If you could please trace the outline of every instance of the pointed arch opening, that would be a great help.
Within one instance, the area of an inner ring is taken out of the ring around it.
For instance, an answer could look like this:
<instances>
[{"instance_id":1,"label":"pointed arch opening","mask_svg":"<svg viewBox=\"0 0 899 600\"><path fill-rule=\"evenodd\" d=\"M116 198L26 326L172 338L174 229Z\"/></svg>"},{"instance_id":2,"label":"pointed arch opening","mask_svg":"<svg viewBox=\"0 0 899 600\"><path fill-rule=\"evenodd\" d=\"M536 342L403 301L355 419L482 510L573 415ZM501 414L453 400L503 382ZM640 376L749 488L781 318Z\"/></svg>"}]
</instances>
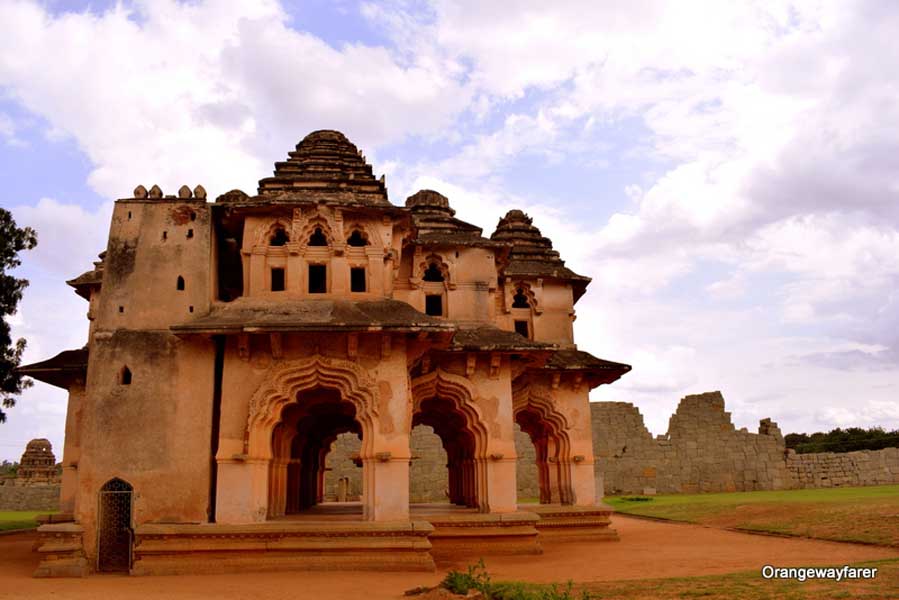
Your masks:
<instances>
[{"instance_id":1,"label":"pointed arch opening","mask_svg":"<svg viewBox=\"0 0 899 600\"><path fill-rule=\"evenodd\" d=\"M321 227L316 227L310 236L308 242L308 246L317 247L324 247L328 246L328 239Z\"/></svg>"},{"instance_id":2,"label":"pointed arch opening","mask_svg":"<svg viewBox=\"0 0 899 600\"><path fill-rule=\"evenodd\" d=\"M132 500L133 486L120 478L113 478L106 482L99 491L97 530L97 570L105 572L127 572L131 569L133 540L132 517Z\"/></svg>"}]
</instances>

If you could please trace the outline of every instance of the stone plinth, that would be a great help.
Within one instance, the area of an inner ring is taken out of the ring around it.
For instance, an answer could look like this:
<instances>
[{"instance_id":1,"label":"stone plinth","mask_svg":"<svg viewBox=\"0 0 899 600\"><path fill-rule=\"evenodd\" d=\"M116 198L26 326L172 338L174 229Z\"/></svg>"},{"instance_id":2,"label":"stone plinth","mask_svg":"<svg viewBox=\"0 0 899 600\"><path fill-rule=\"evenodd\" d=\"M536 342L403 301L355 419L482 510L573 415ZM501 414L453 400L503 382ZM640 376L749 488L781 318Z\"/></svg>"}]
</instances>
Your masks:
<instances>
[{"instance_id":1,"label":"stone plinth","mask_svg":"<svg viewBox=\"0 0 899 600\"><path fill-rule=\"evenodd\" d=\"M427 538L434 530L427 522L387 523L361 522L292 522L284 521L248 525L186 524L150 524L139 526L135 531L134 561L131 573L135 575L168 574L221 573L259 571L323 570L433 571L435 567L430 554L431 544Z\"/></svg>"},{"instance_id":2,"label":"stone plinth","mask_svg":"<svg viewBox=\"0 0 899 600\"><path fill-rule=\"evenodd\" d=\"M540 520L535 524L541 539L545 538L560 539L588 539L592 541L618 541L619 537L616 530L612 528L610 516L614 511L611 507L604 505L589 507L554 505L545 505L522 506L523 509L531 510L540 516Z\"/></svg>"},{"instance_id":3,"label":"stone plinth","mask_svg":"<svg viewBox=\"0 0 899 600\"><path fill-rule=\"evenodd\" d=\"M34 573L34 577L82 577L87 575L90 569L84 554L82 542L83 529L80 525L73 523L55 523L42 525L38 529L38 539L35 544L35 551L41 555L41 562Z\"/></svg>"},{"instance_id":4,"label":"stone plinth","mask_svg":"<svg viewBox=\"0 0 899 600\"><path fill-rule=\"evenodd\" d=\"M538 539L538 531L536 525L540 518L535 513L520 511L513 513L495 514L473 513L448 513L423 516L435 528L429 538L433 547L432 554L437 561L454 560L471 560L481 556L498 555L530 555L543 554Z\"/></svg>"}]
</instances>

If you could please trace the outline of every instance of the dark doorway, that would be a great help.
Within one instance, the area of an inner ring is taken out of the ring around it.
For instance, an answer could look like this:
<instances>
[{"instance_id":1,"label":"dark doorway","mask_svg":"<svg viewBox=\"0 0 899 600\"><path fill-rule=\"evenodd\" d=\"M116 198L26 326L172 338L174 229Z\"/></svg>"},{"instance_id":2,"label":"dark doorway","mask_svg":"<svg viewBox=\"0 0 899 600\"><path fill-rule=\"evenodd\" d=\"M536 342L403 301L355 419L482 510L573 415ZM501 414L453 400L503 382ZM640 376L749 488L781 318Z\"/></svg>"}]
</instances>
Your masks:
<instances>
[{"instance_id":1,"label":"dark doorway","mask_svg":"<svg viewBox=\"0 0 899 600\"><path fill-rule=\"evenodd\" d=\"M443 316L443 308L442 295L426 295L425 311L427 315L434 316Z\"/></svg>"},{"instance_id":2,"label":"dark doorway","mask_svg":"<svg viewBox=\"0 0 899 600\"><path fill-rule=\"evenodd\" d=\"M127 572L131 566L131 557L133 534L131 526L132 496L132 486L126 482L116 478L106 483L101 489L99 496L98 535L98 570L108 572L122 571Z\"/></svg>"},{"instance_id":3,"label":"dark doorway","mask_svg":"<svg viewBox=\"0 0 899 600\"><path fill-rule=\"evenodd\" d=\"M327 293L327 274L326 265L309 265L309 293Z\"/></svg>"},{"instance_id":4,"label":"dark doorway","mask_svg":"<svg viewBox=\"0 0 899 600\"><path fill-rule=\"evenodd\" d=\"M278 291L285 291L285 270L282 268L271 268L271 291L275 292Z\"/></svg>"},{"instance_id":5,"label":"dark doorway","mask_svg":"<svg viewBox=\"0 0 899 600\"><path fill-rule=\"evenodd\" d=\"M351 292L366 292L366 283L365 268L351 268Z\"/></svg>"},{"instance_id":6,"label":"dark doorway","mask_svg":"<svg viewBox=\"0 0 899 600\"><path fill-rule=\"evenodd\" d=\"M514 320L514 326L515 332L526 338L530 338L529 331L529 325L527 321L521 320Z\"/></svg>"}]
</instances>

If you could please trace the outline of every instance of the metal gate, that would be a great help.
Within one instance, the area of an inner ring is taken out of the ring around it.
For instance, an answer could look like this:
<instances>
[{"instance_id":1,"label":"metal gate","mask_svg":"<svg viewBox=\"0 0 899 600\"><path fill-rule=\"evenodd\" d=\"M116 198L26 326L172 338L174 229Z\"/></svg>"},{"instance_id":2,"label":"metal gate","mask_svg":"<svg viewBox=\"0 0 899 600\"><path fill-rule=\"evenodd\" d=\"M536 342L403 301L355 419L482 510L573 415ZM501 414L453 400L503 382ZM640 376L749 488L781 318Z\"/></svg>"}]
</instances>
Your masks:
<instances>
[{"instance_id":1,"label":"metal gate","mask_svg":"<svg viewBox=\"0 0 899 600\"><path fill-rule=\"evenodd\" d=\"M112 479L104 485L99 494L98 527L98 571L129 571L131 566L133 533L131 526L132 498L132 485L119 479Z\"/></svg>"}]
</instances>

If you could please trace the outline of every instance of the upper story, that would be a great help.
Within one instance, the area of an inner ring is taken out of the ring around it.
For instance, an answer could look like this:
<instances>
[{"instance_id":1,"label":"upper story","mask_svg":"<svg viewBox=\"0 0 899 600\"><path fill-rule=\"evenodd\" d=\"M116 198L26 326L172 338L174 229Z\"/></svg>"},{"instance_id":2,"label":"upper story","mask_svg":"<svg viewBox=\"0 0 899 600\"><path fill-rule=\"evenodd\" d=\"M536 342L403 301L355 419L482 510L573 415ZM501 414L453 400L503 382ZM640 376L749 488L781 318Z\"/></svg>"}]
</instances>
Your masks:
<instances>
[{"instance_id":1,"label":"upper story","mask_svg":"<svg viewBox=\"0 0 899 600\"><path fill-rule=\"evenodd\" d=\"M283 162L276 163L273 176L260 181L256 196L235 189L208 203L204 188L181 188L177 196L165 196L158 187L136 189L133 197L115 202L107 249L94 269L69 282L90 304L91 332L120 329L164 329L187 323L229 306L276 312L290 306L314 311L315 301L349 302L360 306L384 300L401 301L421 313L463 325L489 324L536 341L573 349L574 306L591 280L571 271L526 214L513 209L502 218L488 239L478 227L455 218L449 199L429 189L416 192L400 207L389 203L384 178L376 179L360 151L338 131L315 131L304 138Z\"/></svg>"}]
</instances>

